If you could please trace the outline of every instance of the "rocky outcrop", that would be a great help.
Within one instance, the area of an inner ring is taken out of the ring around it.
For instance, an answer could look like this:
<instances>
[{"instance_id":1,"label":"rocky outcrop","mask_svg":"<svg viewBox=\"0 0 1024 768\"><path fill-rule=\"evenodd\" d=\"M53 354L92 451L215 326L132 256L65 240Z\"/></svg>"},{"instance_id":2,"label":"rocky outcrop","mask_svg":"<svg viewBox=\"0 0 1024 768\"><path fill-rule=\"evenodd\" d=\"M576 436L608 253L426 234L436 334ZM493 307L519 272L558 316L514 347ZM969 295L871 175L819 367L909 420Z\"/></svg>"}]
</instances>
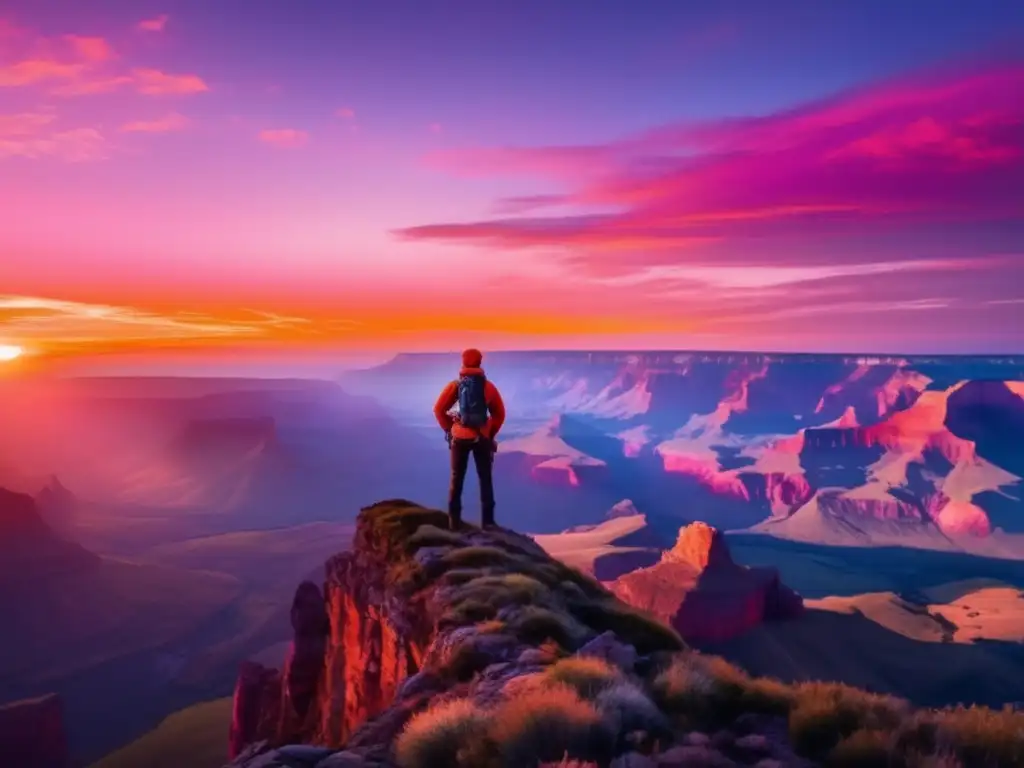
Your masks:
<instances>
[{"instance_id":1,"label":"rocky outcrop","mask_svg":"<svg viewBox=\"0 0 1024 768\"><path fill-rule=\"evenodd\" d=\"M26 494L16 493L0 488L0 587L100 565L100 558L79 545L65 540L56 534L44 521L33 498Z\"/></svg>"},{"instance_id":2,"label":"rocky outcrop","mask_svg":"<svg viewBox=\"0 0 1024 768\"><path fill-rule=\"evenodd\" d=\"M653 674L686 651L681 637L662 623L625 605L599 583L555 559L530 538L504 530L451 532L441 528L447 516L403 501L379 503L360 512L351 551L328 560L323 593L311 582L299 586L292 614L295 639L282 675L253 664L244 665L236 689L231 749L234 767L263 768L299 765L320 768L439 765L533 765L559 761L564 754L605 766L640 765L659 752L659 765L685 765L690 745L685 732L676 733L654 702ZM431 728L433 713L448 706L496 729L465 738L465 748L477 756L409 758L409 740L395 746L408 727ZM714 531L694 528L663 561L712 572L734 566ZM502 734L507 718L519 717L531 729L534 715L520 703L523 696L534 696L539 707L551 707L551 717L586 717L588 738L575 737L572 727L517 741ZM764 749L743 751L737 739L729 748L702 746L713 757L734 759L734 765L752 765L766 757L791 754L782 742L771 740ZM553 684L553 700L544 692Z\"/></svg>"},{"instance_id":3,"label":"rocky outcrop","mask_svg":"<svg viewBox=\"0 0 1024 768\"><path fill-rule=\"evenodd\" d=\"M285 662L283 673L251 661L242 662L234 694L233 711L229 745L229 756L235 758L250 744L260 741L279 743L310 740L319 732L319 712L315 707L321 681L324 677L327 641L330 625L320 587L307 580L298 586L291 610L293 637Z\"/></svg>"},{"instance_id":4,"label":"rocky outcrop","mask_svg":"<svg viewBox=\"0 0 1024 768\"><path fill-rule=\"evenodd\" d=\"M63 706L59 696L52 694L40 698L15 702L0 707L0 763L19 768L71 768L68 742L64 725Z\"/></svg>"},{"instance_id":5,"label":"rocky outcrop","mask_svg":"<svg viewBox=\"0 0 1024 768\"><path fill-rule=\"evenodd\" d=\"M802 614L802 598L782 583L775 569L742 567L733 561L724 536L720 531L702 522L695 522L681 529L676 545L665 553L657 564L622 576L611 584L611 590L626 603L649 612L672 626L687 640L693 642L726 640L743 633L765 621L792 618Z\"/></svg>"},{"instance_id":6,"label":"rocky outcrop","mask_svg":"<svg viewBox=\"0 0 1024 768\"><path fill-rule=\"evenodd\" d=\"M280 720L281 680L280 672L252 661L245 661L241 663L233 697L232 720L229 733L229 757L234 758L242 754L248 745L259 742L277 741L277 734Z\"/></svg>"}]
</instances>

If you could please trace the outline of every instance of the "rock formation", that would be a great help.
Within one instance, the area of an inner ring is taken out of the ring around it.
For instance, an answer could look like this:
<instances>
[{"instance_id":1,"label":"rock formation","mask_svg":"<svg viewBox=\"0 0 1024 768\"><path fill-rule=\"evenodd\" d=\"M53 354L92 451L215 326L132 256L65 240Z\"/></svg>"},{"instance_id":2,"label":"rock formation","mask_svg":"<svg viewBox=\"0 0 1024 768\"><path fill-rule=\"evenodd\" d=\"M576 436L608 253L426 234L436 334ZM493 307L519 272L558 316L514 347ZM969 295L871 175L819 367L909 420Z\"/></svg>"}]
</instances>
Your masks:
<instances>
[{"instance_id":1,"label":"rock formation","mask_svg":"<svg viewBox=\"0 0 1024 768\"><path fill-rule=\"evenodd\" d=\"M720 531L702 522L695 522L681 529L676 545L665 553L657 564L625 574L612 583L611 590L624 602L646 611L674 627L687 642L718 641L732 638L767 620L784 619L798 616L802 611L802 598L782 583L775 569L742 567L733 562L724 536Z\"/></svg>"},{"instance_id":2,"label":"rock formation","mask_svg":"<svg viewBox=\"0 0 1024 768\"><path fill-rule=\"evenodd\" d=\"M685 651L683 640L668 627L627 606L593 579L550 557L530 538L502 530L453 533L442 529L447 516L402 500L369 506L360 513L351 551L328 560L323 594L309 581L299 586L292 612L295 639L282 675L251 663L243 665L236 690L231 742L232 765L250 768L293 765L327 768L407 765L529 765L560 760L565 753L606 767L619 754L615 766L640 765L642 754L661 749L667 759L675 742L679 759L691 746L652 701L651 676ZM558 729L544 736L517 741L492 733L466 737L466 749L483 750L479 756L410 758L408 741L396 748L396 739L416 724L431 723L419 715L448 708L505 728L518 717L522 728L545 727L519 699L531 693L557 720L561 708L586 719L586 739ZM695 528L666 559L665 563L704 562L706 571L734 566L713 535L702 543ZM750 765L772 756L800 766L782 739L764 737L766 748L743 753L729 765ZM600 686L591 690L587 675L597 675ZM660 766L689 764L662 760Z\"/></svg>"},{"instance_id":3,"label":"rock formation","mask_svg":"<svg viewBox=\"0 0 1024 768\"><path fill-rule=\"evenodd\" d=\"M52 694L38 698L11 703L0 707L0 764L18 768L71 768L68 742L64 726L63 707L61 700L57 695Z\"/></svg>"},{"instance_id":4,"label":"rock formation","mask_svg":"<svg viewBox=\"0 0 1024 768\"><path fill-rule=\"evenodd\" d=\"M100 559L77 544L66 541L56 534L44 521L33 498L26 494L16 493L0 488L0 587L98 565Z\"/></svg>"}]
</instances>

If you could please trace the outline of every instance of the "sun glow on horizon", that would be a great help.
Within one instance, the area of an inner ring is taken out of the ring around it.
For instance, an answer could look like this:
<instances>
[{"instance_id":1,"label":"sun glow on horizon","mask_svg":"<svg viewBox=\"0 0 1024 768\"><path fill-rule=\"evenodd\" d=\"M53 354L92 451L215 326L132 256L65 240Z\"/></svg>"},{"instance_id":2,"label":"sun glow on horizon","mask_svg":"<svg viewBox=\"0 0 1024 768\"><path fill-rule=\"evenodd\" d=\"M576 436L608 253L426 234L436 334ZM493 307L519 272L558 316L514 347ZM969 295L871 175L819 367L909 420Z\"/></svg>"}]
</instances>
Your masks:
<instances>
[{"instance_id":1,"label":"sun glow on horizon","mask_svg":"<svg viewBox=\"0 0 1024 768\"><path fill-rule=\"evenodd\" d=\"M0 344L0 362L7 362L12 361L22 356L24 352L23 348L17 345Z\"/></svg>"}]
</instances>

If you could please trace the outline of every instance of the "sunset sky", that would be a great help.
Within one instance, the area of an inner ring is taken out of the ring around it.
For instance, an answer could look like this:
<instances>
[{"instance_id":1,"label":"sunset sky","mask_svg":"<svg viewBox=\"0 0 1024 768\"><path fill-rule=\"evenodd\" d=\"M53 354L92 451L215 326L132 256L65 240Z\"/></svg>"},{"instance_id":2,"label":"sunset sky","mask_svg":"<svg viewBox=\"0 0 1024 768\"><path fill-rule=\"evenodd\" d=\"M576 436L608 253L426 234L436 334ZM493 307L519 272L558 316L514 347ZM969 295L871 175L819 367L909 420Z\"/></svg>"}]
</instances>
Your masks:
<instances>
[{"instance_id":1,"label":"sunset sky","mask_svg":"<svg viewBox=\"0 0 1024 768\"><path fill-rule=\"evenodd\" d=\"M689 0L4 0L0 5L0 342L43 356L200 349L245 350L614 347L909 352L1024 352L1024 2Z\"/></svg>"}]
</instances>

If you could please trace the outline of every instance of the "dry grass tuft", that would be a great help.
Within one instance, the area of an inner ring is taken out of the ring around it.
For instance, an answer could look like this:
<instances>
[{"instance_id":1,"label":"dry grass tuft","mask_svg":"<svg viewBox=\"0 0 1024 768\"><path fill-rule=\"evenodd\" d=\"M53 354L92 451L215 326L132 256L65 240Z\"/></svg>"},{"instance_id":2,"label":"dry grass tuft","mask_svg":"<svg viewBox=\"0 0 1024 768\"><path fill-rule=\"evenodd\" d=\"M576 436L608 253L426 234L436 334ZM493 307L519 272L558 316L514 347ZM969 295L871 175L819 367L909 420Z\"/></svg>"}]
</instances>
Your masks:
<instances>
[{"instance_id":1,"label":"dry grass tuft","mask_svg":"<svg viewBox=\"0 0 1024 768\"><path fill-rule=\"evenodd\" d=\"M552 641L564 648L573 649L578 641L577 630L570 618L560 612L533 605L524 607L509 620L510 629L522 642L531 645L540 645L547 641Z\"/></svg>"},{"instance_id":2,"label":"dry grass tuft","mask_svg":"<svg viewBox=\"0 0 1024 768\"><path fill-rule=\"evenodd\" d=\"M647 614L627 606L611 596L600 599L574 600L569 603L569 609L575 618L590 627L598 633L611 630L624 642L633 645L640 654L668 651L683 651L686 647L681 637L674 630Z\"/></svg>"},{"instance_id":3,"label":"dry grass tuft","mask_svg":"<svg viewBox=\"0 0 1024 768\"><path fill-rule=\"evenodd\" d=\"M910 717L911 709L905 701L893 697L874 694L835 683L803 683L794 687L794 697L789 715L789 731L794 747L799 753L818 759L826 757L840 741L851 736L859 730L880 731L894 731Z\"/></svg>"},{"instance_id":4,"label":"dry grass tuft","mask_svg":"<svg viewBox=\"0 0 1024 768\"><path fill-rule=\"evenodd\" d=\"M623 677L619 670L602 659L590 657L568 657L557 661L544 671L544 679L550 685L565 685L571 688L580 696L586 699L593 699L604 690L622 681Z\"/></svg>"},{"instance_id":5,"label":"dry grass tuft","mask_svg":"<svg viewBox=\"0 0 1024 768\"><path fill-rule=\"evenodd\" d=\"M755 679L720 658L691 653L677 655L669 666L656 677L652 687L656 700L665 710L682 715L701 726L717 728L728 724L739 715L748 712L772 715L783 715L788 713L792 704L793 690L788 686L770 679Z\"/></svg>"},{"instance_id":6,"label":"dry grass tuft","mask_svg":"<svg viewBox=\"0 0 1024 768\"><path fill-rule=\"evenodd\" d=\"M467 764L466 748L487 738L489 724L487 716L469 699L456 699L431 708L413 717L396 740L395 754L399 768L434 768L438 766L455 766Z\"/></svg>"},{"instance_id":7,"label":"dry grass tuft","mask_svg":"<svg viewBox=\"0 0 1024 768\"><path fill-rule=\"evenodd\" d=\"M615 736L596 707L578 696L574 690L564 685L525 688L517 697L502 704L494 714L490 736L496 747L500 765L506 768L516 768L565 759L589 761L606 761L614 749Z\"/></svg>"}]
</instances>

